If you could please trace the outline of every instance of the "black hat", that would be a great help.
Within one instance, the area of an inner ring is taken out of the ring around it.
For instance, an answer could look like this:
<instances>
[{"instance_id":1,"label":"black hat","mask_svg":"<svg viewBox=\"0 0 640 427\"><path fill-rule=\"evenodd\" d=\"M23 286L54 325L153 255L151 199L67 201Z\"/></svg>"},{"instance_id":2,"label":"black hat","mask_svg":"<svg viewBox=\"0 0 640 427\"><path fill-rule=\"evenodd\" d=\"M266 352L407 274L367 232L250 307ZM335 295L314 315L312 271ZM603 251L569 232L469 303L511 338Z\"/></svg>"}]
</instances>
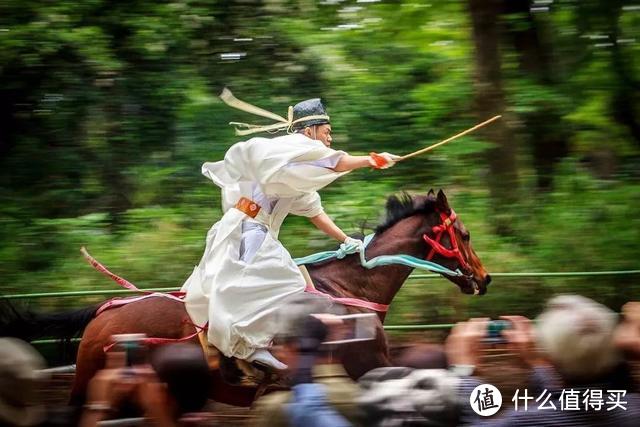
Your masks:
<instances>
[{"instance_id":1,"label":"black hat","mask_svg":"<svg viewBox=\"0 0 640 427\"><path fill-rule=\"evenodd\" d=\"M329 117L326 112L324 105L322 103L320 97L303 101L297 104L293 108L293 124L292 126L293 130L298 130L309 126L325 124L329 124L330 122Z\"/></svg>"}]
</instances>

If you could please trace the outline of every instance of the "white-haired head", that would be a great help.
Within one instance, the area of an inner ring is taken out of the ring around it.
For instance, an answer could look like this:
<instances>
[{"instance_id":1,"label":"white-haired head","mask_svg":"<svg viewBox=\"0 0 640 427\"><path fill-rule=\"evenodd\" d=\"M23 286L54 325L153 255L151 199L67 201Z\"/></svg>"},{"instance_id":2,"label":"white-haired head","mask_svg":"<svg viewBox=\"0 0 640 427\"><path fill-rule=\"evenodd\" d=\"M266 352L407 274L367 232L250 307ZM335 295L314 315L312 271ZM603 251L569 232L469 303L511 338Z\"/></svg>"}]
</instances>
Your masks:
<instances>
[{"instance_id":1,"label":"white-haired head","mask_svg":"<svg viewBox=\"0 0 640 427\"><path fill-rule=\"evenodd\" d=\"M585 380L594 379L612 370L620 362L620 357L613 343L614 330L617 323L617 314L606 307L588 298L576 295L563 295L555 297L548 301L545 311L537 318L536 327L538 344L551 362L565 379L572 380Z\"/></svg>"}]
</instances>

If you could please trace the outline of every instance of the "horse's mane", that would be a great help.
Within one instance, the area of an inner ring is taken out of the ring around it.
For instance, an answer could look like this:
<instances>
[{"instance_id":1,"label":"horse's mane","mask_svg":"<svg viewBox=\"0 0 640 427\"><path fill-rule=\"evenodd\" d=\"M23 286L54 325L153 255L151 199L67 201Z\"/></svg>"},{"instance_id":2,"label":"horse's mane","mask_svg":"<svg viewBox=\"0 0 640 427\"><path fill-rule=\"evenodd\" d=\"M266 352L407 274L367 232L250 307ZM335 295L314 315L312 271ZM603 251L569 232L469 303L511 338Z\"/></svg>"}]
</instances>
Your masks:
<instances>
[{"instance_id":1,"label":"horse's mane","mask_svg":"<svg viewBox=\"0 0 640 427\"><path fill-rule=\"evenodd\" d=\"M400 221L416 214L429 214L435 210L436 198L432 190L430 190L427 196L413 196L403 191L399 196L392 195L387 198L384 218L382 222L375 227L375 234L378 235L390 228ZM372 228L365 223L359 233L350 234L351 237L363 240L366 234L365 229ZM313 263L306 266L320 264L318 263ZM339 244L336 249L340 247Z\"/></svg>"},{"instance_id":2,"label":"horse's mane","mask_svg":"<svg viewBox=\"0 0 640 427\"><path fill-rule=\"evenodd\" d=\"M375 232L379 234L385 231L403 219L407 218L416 214L422 213L426 214L434 211L436 199L432 192L426 196L412 196L404 192L397 196L393 195L388 198L386 204L386 213L384 221L376 227Z\"/></svg>"}]
</instances>

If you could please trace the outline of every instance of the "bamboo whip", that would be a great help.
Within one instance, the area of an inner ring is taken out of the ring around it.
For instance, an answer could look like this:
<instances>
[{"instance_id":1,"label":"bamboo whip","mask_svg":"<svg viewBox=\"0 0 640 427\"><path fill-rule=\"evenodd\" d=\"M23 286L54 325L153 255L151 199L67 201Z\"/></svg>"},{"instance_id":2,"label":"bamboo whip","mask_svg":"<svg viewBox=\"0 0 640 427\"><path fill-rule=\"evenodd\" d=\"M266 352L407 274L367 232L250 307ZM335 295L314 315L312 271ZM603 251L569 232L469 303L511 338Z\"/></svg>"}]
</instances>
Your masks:
<instances>
[{"instance_id":1,"label":"bamboo whip","mask_svg":"<svg viewBox=\"0 0 640 427\"><path fill-rule=\"evenodd\" d=\"M474 131L502 117L501 115L497 115L493 117L466 130L437 143L403 156L396 160L396 162L405 160L412 157L425 153L465 135Z\"/></svg>"}]
</instances>

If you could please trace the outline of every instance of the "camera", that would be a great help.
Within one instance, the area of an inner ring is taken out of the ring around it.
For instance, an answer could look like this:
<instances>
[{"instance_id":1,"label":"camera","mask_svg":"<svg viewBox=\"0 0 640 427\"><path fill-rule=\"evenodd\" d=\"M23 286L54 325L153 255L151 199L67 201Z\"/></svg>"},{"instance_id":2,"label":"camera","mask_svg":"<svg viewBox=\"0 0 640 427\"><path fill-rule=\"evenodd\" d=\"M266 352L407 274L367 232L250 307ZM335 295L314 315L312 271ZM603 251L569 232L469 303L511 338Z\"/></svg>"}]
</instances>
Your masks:
<instances>
[{"instance_id":1,"label":"camera","mask_svg":"<svg viewBox=\"0 0 640 427\"><path fill-rule=\"evenodd\" d=\"M378 316L374 313L357 313L359 314L339 315L334 318L342 323L341 327L342 333L340 338L323 342L326 345L343 344L356 342L367 341L375 339L377 322Z\"/></svg>"},{"instance_id":2,"label":"camera","mask_svg":"<svg viewBox=\"0 0 640 427\"><path fill-rule=\"evenodd\" d=\"M502 332L506 329L511 329L512 325L510 321L504 320L490 320L487 324L487 332L486 336L483 341L487 343L494 343L494 344L506 342Z\"/></svg>"},{"instance_id":3,"label":"camera","mask_svg":"<svg viewBox=\"0 0 640 427\"><path fill-rule=\"evenodd\" d=\"M125 363L127 367L144 364L148 362L148 350L145 343L146 335L141 333L139 334L118 334L111 336L115 344L114 349L117 351L121 351L125 353Z\"/></svg>"}]
</instances>

